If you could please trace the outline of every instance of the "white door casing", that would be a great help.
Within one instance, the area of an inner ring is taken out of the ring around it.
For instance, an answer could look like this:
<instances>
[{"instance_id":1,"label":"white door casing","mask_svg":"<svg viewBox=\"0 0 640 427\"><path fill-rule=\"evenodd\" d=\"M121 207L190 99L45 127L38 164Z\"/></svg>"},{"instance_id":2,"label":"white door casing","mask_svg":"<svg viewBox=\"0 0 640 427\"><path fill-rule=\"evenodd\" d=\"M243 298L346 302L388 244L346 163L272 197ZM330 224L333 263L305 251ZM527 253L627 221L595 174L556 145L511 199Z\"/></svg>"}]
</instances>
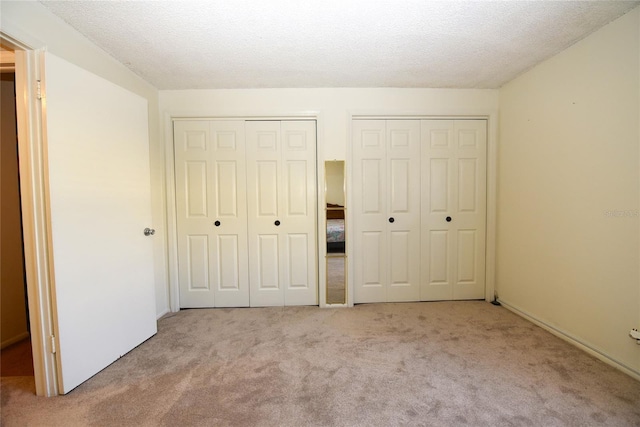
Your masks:
<instances>
[{"instance_id":1,"label":"white door casing","mask_svg":"<svg viewBox=\"0 0 640 427\"><path fill-rule=\"evenodd\" d=\"M314 305L318 303L317 289L316 228L316 175L315 171L316 135L315 121L246 121L247 158L247 188L249 232L249 257L251 306Z\"/></svg>"},{"instance_id":2,"label":"white door casing","mask_svg":"<svg viewBox=\"0 0 640 427\"><path fill-rule=\"evenodd\" d=\"M152 239L143 234L144 229L151 226L150 180L147 105L146 100L47 52L45 59L46 138L47 170L52 269L53 308L57 345L58 388L61 393L68 392L156 333Z\"/></svg>"},{"instance_id":3,"label":"white door casing","mask_svg":"<svg viewBox=\"0 0 640 427\"><path fill-rule=\"evenodd\" d=\"M419 301L420 262L420 122L413 120L354 120L353 125L353 167L354 252L356 258L354 276L354 302Z\"/></svg>"},{"instance_id":4,"label":"white door casing","mask_svg":"<svg viewBox=\"0 0 640 427\"><path fill-rule=\"evenodd\" d=\"M422 269L421 300L444 300L485 299L486 189L486 157L487 127L486 120L421 120L422 134L422 254L423 260Z\"/></svg>"},{"instance_id":5,"label":"white door casing","mask_svg":"<svg viewBox=\"0 0 640 427\"><path fill-rule=\"evenodd\" d=\"M240 307L249 305L248 263L247 256L246 173L244 120L214 121L194 120L186 121L174 121L174 138L178 248L180 303L181 308L210 307Z\"/></svg>"}]
</instances>

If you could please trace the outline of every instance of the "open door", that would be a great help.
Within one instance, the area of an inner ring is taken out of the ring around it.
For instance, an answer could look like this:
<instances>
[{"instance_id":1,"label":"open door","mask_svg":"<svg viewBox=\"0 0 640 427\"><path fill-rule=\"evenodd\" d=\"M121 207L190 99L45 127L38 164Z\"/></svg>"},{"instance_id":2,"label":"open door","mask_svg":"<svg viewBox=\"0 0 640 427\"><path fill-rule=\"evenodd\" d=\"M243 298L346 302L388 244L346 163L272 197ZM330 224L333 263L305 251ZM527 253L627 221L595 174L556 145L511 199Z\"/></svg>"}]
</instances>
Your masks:
<instances>
[{"instance_id":1,"label":"open door","mask_svg":"<svg viewBox=\"0 0 640 427\"><path fill-rule=\"evenodd\" d=\"M143 230L151 225L150 187L147 103L145 99L61 59L49 53L45 55L44 110L45 143L48 186L53 306L59 393L68 392L156 333L155 303L153 281L152 235L146 236Z\"/></svg>"}]
</instances>

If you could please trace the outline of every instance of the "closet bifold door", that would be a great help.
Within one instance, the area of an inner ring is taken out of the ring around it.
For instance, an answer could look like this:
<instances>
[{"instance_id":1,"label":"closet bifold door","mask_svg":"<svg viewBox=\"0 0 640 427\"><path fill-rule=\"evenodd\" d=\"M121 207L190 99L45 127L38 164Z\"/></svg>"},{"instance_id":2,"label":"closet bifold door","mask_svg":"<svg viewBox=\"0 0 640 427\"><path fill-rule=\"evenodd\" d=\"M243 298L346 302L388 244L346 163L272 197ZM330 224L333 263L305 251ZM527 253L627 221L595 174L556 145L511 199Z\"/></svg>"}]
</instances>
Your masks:
<instances>
[{"instance_id":1,"label":"closet bifold door","mask_svg":"<svg viewBox=\"0 0 640 427\"><path fill-rule=\"evenodd\" d=\"M249 305L249 293L247 232L245 135L244 120L220 121L191 120L174 122L174 134L179 286L180 308L211 307L240 307Z\"/></svg>"},{"instance_id":2,"label":"closet bifold door","mask_svg":"<svg viewBox=\"0 0 640 427\"><path fill-rule=\"evenodd\" d=\"M422 254L423 252L421 295L421 300L444 300L485 299L486 187L486 160L487 120L423 120L421 124L422 137Z\"/></svg>"},{"instance_id":3,"label":"closet bifold door","mask_svg":"<svg viewBox=\"0 0 640 427\"><path fill-rule=\"evenodd\" d=\"M316 226L316 121L308 120L294 121L246 121L247 157L247 181L249 254L251 297L251 306L318 305L317 285Z\"/></svg>"},{"instance_id":4,"label":"closet bifold door","mask_svg":"<svg viewBox=\"0 0 640 427\"><path fill-rule=\"evenodd\" d=\"M354 271L354 303L413 301L419 301L420 281L420 122L416 120L353 120L353 153Z\"/></svg>"}]
</instances>

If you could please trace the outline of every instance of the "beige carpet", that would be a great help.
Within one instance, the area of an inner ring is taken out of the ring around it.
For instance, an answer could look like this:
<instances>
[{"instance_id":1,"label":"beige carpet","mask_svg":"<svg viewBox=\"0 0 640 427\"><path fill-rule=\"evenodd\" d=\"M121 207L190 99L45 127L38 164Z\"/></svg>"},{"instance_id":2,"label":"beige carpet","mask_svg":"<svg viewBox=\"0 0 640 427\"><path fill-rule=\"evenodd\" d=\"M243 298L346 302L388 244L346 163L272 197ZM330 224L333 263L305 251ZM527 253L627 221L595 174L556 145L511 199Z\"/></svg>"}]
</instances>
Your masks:
<instances>
[{"instance_id":1,"label":"beige carpet","mask_svg":"<svg viewBox=\"0 0 640 427\"><path fill-rule=\"evenodd\" d=\"M500 307L483 302L366 304L349 309L320 309L316 307L187 310L160 320L157 335L67 395L51 399L34 397L32 377L2 378L2 426L128 426L253 425L276 426L384 426L407 425L459 426L636 426L640 425L640 383L597 360Z\"/></svg>"}]
</instances>

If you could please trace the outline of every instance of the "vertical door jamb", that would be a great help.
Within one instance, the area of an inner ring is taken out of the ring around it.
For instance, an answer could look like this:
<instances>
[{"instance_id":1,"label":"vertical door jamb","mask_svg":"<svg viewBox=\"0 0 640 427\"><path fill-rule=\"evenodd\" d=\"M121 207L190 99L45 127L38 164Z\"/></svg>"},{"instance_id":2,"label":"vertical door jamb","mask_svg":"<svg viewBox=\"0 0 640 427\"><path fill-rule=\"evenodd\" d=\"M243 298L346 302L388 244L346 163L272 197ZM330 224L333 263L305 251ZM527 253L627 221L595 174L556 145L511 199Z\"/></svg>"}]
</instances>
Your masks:
<instances>
[{"instance_id":1,"label":"vertical door jamb","mask_svg":"<svg viewBox=\"0 0 640 427\"><path fill-rule=\"evenodd\" d=\"M15 47L16 101L19 162L24 249L27 290L36 394L40 396L58 396L57 372L55 352L53 341L54 332L50 268L49 220L47 214L47 202L46 153L44 142L46 103L38 86L44 75L44 56L42 50L36 50L5 34L0 34L2 41Z\"/></svg>"}]
</instances>

